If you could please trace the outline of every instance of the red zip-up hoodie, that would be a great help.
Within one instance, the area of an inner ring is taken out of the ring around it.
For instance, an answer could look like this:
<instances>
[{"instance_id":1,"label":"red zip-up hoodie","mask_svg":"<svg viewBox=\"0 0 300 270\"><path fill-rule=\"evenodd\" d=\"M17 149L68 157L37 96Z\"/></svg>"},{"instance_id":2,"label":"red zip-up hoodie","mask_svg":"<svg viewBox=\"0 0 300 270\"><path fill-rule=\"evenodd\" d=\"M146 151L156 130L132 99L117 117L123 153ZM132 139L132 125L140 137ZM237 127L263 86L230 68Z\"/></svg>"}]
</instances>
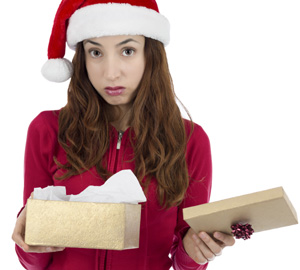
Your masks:
<instances>
[{"instance_id":1,"label":"red zip-up hoodie","mask_svg":"<svg viewBox=\"0 0 300 270\"><path fill-rule=\"evenodd\" d=\"M187 145L186 159L191 180L185 199L180 206L167 209L162 209L158 202L156 194L157 179L152 179L146 196L148 201L142 205L139 248L121 251L73 248L67 248L60 252L39 254L35 253L26 253L16 245L16 251L22 265L29 270L153 270L166 270L172 267L176 270L205 270L208 265L198 265L187 255L183 247L182 239L189 227L183 219L182 208L209 202L212 174L211 154L209 140L206 134L200 126L196 124ZM66 187L67 194L78 194L90 185L102 185L105 181L99 177L94 167L89 171L62 181L55 180L54 176L58 169L53 160L53 156L57 157L60 162L66 163L66 154L57 141L58 131L58 119L59 111L43 111L30 124L28 131L25 154L24 177L24 205L35 187L45 187L51 185ZM108 170L114 173L124 169L130 169L134 171L134 162L126 162L132 160L133 152L130 141L128 128L121 137L116 129L111 126L111 133L110 146L107 152ZM191 132L190 121L184 119L187 133Z\"/></svg>"}]
</instances>

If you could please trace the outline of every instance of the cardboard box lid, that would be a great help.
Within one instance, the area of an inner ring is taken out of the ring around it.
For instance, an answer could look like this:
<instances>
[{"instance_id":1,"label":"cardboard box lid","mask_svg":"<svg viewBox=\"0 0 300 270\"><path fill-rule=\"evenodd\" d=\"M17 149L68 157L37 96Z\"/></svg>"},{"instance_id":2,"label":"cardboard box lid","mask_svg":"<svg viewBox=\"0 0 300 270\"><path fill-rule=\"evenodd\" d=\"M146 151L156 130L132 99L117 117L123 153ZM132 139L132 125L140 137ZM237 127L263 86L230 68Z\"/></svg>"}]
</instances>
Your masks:
<instances>
[{"instance_id":1,"label":"cardboard box lid","mask_svg":"<svg viewBox=\"0 0 300 270\"><path fill-rule=\"evenodd\" d=\"M183 215L185 220L195 232L204 231L211 233L218 231L231 234L231 225L239 223L250 223L255 232L258 232L291 225L298 223L296 211L292 205L282 187L276 188L227 199L210 203L200 205L183 209Z\"/></svg>"},{"instance_id":2,"label":"cardboard box lid","mask_svg":"<svg viewBox=\"0 0 300 270\"><path fill-rule=\"evenodd\" d=\"M141 212L141 205L137 204L105 203L76 202L62 201L48 201L44 200L28 199L27 204L27 208L25 238L25 242L29 245L58 246L67 247L90 248L120 250L140 247L139 246L140 220Z\"/></svg>"}]
</instances>

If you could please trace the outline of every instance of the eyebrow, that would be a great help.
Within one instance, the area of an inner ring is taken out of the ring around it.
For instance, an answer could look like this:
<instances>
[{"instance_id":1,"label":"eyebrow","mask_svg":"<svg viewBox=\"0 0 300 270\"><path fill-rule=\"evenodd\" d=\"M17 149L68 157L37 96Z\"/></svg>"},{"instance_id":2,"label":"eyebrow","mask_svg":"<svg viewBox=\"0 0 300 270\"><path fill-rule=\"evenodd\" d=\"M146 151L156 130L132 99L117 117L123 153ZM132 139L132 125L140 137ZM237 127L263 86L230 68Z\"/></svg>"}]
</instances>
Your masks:
<instances>
[{"instance_id":1,"label":"eyebrow","mask_svg":"<svg viewBox=\"0 0 300 270\"><path fill-rule=\"evenodd\" d=\"M116 47L118 47L132 41L138 43L139 43L139 42L135 40L130 38L130 39L125 40L117 44ZM97 46L103 47L103 45L99 43L89 40L85 40L84 43L84 44L89 43L90 43Z\"/></svg>"}]
</instances>

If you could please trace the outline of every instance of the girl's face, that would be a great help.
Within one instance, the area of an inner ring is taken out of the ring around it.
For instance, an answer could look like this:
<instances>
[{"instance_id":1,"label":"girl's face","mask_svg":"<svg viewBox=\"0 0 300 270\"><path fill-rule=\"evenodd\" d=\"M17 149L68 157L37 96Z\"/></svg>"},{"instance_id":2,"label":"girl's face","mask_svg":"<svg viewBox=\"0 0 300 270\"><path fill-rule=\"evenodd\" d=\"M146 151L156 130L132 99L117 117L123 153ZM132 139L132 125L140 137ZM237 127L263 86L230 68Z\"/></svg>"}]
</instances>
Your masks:
<instances>
[{"instance_id":1,"label":"girl's face","mask_svg":"<svg viewBox=\"0 0 300 270\"><path fill-rule=\"evenodd\" d=\"M89 79L94 87L106 102L112 105L117 105L123 109L127 109L138 86L144 73L145 65L144 47L145 43L145 37L136 35L131 36L127 35L123 35L121 36L108 36L97 38L86 39L83 43L84 47L87 71ZM118 89L113 89L117 87Z\"/></svg>"}]
</instances>

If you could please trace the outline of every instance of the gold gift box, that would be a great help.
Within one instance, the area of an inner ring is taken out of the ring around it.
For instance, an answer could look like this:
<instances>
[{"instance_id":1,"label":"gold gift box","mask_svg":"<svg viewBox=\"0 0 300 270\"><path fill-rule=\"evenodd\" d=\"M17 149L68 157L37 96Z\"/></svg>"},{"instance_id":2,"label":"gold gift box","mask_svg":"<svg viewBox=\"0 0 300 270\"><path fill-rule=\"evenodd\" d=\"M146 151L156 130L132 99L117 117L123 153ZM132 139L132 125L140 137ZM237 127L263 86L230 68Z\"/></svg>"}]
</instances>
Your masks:
<instances>
[{"instance_id":1,"label":"gold gift box","mask_svg":"<svg viewBox=\"0 0 300 270\"><path fill-rule=\"evenodd\" d=\"M183 215L185 220L195 232L205 231L211 234L216 231L225 232L223 233L231 234L231 225L239 223L243 224L247 223L251 224L255 232L258 232L291 225L298 223L296 212L282 187L276 188L227 199L210 203L200 205L183 209Z\"/></svg>"},{"instance_id":2,"label":"gold gift box","mask_svg":"<svg viewBox=\"0 0 300 270\"><path fill-rule=\"evenodd\" d=\"M44 200L28 199L27 204L26 224L25 235L25 243L29 245L86 248L119 250L137 248L139 247L140 219L141 215L141 205L137 204L105 203L76 202L64 201L48 201Z\"/></svg>"}]
</instances>

